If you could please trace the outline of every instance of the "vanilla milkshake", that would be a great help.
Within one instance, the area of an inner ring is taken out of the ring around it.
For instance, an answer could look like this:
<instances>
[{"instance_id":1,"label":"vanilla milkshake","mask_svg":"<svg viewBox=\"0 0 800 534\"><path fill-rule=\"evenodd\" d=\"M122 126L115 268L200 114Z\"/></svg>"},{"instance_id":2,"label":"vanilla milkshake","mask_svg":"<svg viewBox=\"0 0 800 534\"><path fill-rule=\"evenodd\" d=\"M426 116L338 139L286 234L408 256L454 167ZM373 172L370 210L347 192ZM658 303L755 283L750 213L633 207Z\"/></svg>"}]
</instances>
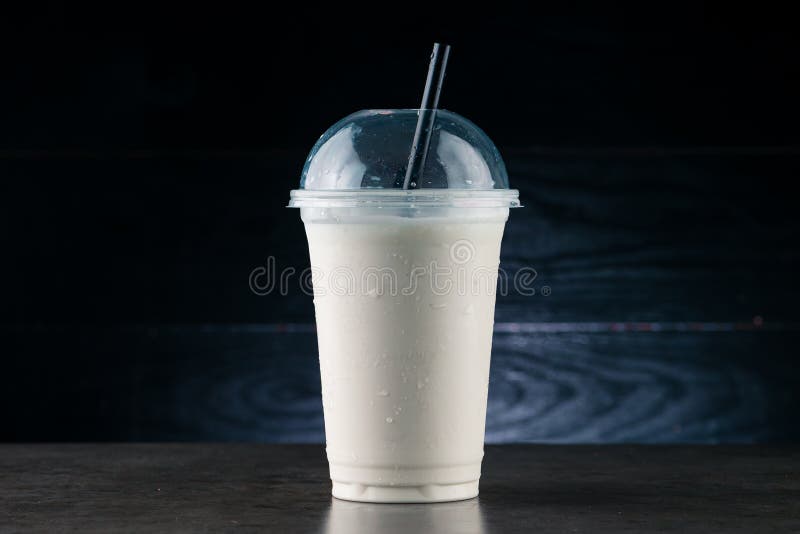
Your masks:
<instances>
[{"instance_id":1,"label":"vanilla milkshake","mask_svg":"<svg viewBox=\"0 0 800 534\"><path fill-rule=\"evenodd\" d=\"M457 220L437 218L365 217L363 221L306 222L313 278L328 456L335 497L369 499L378 492L390 500L444 500L476 494L482 456L499 250L508 208Z\"/></svg>"},{"instance_id":2,"label":"vanilla milkshake","mask_svg":"<svg viewBox=\"0 0 800 534\"><path fill-rule=\"evenodd\" d=\"M292 206L300 208L309 244L319 351L327 451L335 498L375 502L430 502L466 499L477 495L483 448L494 313L501 240L510 207L518 206L517 191L508 190L504 167L492 144L474 125L447 111L442 115L451 122L433 138L433 166L426 176L448 186L408 191L395 188L403 156L392 157L391 144L375 148L375 129L391 140L394 128L404 129L405 110L375 121L375 112L342 121L320 140L305 166L303 188L292 192Z\"/></svg>"}]
</instances>

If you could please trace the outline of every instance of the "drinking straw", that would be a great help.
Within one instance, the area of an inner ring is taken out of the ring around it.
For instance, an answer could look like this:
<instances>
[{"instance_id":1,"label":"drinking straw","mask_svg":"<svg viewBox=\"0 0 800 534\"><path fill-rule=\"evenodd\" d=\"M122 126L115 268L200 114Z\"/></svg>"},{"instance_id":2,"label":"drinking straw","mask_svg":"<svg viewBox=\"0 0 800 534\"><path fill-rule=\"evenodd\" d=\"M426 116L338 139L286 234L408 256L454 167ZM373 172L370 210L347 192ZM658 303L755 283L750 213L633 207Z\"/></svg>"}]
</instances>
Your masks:
<instances>
[{"instance_id":1,"label":"drinking straw","mask_svg":"<svg viewBox=\"0 0 800 534\"><path fill-rule=\"evenodd\" d=\"M410 152L405 178L403 184L403 189L416 188L420 185L430 143L440 95L443 83L450 50L450 46L434 43L421 104L418 114L418 119Z\"/></svg>"}]
</instances>

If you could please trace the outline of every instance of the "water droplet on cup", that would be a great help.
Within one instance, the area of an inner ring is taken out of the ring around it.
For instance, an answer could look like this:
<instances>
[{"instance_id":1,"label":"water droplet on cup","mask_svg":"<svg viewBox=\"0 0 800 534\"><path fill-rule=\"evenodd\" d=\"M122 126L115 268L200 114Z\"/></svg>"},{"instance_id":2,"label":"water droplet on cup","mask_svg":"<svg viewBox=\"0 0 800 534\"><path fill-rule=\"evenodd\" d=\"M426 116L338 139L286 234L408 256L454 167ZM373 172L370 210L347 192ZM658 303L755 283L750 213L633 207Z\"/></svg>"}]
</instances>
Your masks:
<instances>
[{"instance_id":1,"label":"water droplet on cup","mask_svg":"<svg viewBox=\"0 0 800 534\"><path fill-rule=\"evenodd\" d=\"M393 423L393 418L391 417L386 417L386 422L390 424Z\"/></svg>"},{"instance_id":2,"label":"water droplet on cup","mask_svg":"<svg viewBox=\"0 0 800 534\"><path fill-rule=\"evenodd\" d=\"M387 397L390 395L388 391L384 389L383 389L377 392L377 394L378 396L383 397Z\"/></svg>"}]
</instances>

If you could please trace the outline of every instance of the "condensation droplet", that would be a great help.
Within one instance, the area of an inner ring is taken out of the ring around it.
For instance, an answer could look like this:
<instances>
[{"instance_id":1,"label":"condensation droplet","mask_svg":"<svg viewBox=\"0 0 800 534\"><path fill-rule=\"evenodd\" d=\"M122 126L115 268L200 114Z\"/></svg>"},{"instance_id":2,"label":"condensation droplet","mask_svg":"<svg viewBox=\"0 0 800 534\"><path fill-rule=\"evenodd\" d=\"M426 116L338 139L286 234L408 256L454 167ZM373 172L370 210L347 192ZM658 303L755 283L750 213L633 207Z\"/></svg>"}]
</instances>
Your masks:
<instances>
[{"instance_id":1,"label":"condensation droplet","mask_svg":"<svg viewBox=\"0 0 800 534\"><path fill-rule=\"evenodd\" d=\"M393 418L391 417L386 417L385 421L390 424L393 423Z\"/></svg>"},{"instance_id":2,"label":"condensation droplet","mask_svg":"<svg viewBox=\"0 0 800 534\"><path fill-rule=\"evenodd\" d=\"M383 397L387 397L390 395L388 391L384 389L383 389L377 392L377 394L378 396Z\"/></svg>"}]
</instances>

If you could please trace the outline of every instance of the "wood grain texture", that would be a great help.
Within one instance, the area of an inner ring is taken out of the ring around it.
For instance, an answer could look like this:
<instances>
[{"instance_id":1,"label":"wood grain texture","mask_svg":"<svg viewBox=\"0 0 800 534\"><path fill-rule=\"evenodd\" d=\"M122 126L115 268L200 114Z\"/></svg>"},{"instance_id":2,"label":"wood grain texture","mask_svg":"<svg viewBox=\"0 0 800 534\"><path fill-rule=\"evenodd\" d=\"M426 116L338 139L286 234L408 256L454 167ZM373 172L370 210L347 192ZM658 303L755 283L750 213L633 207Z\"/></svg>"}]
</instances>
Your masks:
<instances>
[{"instance_id":1,"label":"wood grain texture","mask_svg":"<svg viewBox=\"0 0 800 534\"><path fill-rule=\"evenodd\" d=\"M19 532L186 532L213 531L348 534L408 533L477 534L536 532L704 532L791 532L800 529L800 454L796 448L737 447L553 446L488 446L482 472L480 497L469 501L428 505L371 505L332 500L323 446L127 444L105 445L74 444L70 445L0 445L0 530Z\"/></svg>"},{"instance_id":2,"label":"wood grain texture","mask_svg":"<svg viewBox=\"0 0 800 534\"><path fill-rule=\"evenodd\" d=\"M371 11L336 9L318 14L299 4L277 18L266 3L248 14L239 9L159 6L157 11L55 5L28 10L18 3L0 19L0 45L9 50L0 69L0 401L4 407L0 439L185 439L322 440L312 302L293 282L286 294L254 295L247 278L271 256L279 269L304 270L309 261L299 213L284 208L313 141L336 120L362 107L402 107L417 101L420 79L396 73L420 72L434 37L455 44L443 106L468 116L495 140L526 208L512 212L503 245L502 267L510 276L524 268L536 269L533 297L513 292L498 297L496 346L489 427L490 440L590 441L775 441L800 439L795 419L800 403L796 342L800 311L800 216L794 192L800 170L800 61L796 17L764 6L723 9L603 9L564 16L530 3L490 11L429 9L437 35L417 23L415 10L395 10L394 23L410 32L388 32ZM279 325L304 324L305 332L242 330L241 325ZM608 329L591 325L641 321L656 328ZM331 38L329 27L360 28ZM723 325L714 332L696 327L699 322ZM281 83L312 78L321 83Z\"/></svg>"},{"instance_id":3,"label":"wood grain texture","mask_svg":"<svg viewBox=\"0 0 800 534\"><path fill-rule=\"evenodd\" d=\"M185 326L157 328L5 328L3 335L8 373L15 378L0 391L0 401L15 408L6 412L0 440L185 440L295 442L324 442L316 337L311 331L259 331L255 328ZM795 372L798 332L578 332L536 333L496 332L494 339L486 438L491 443L530 441L567 443L634 442L779 442L799 439L796 418L800 380ZM40 354L72 355L44 365Z\"/></svg>"},{"instance_id":4,"label":"wood grain texture","mask_svg":"<svg viewBox=\"0 0 800 534\"><path fill-rule=\"evenodd\" d=\"M0 321L18 323L216 323L313 322L313 305L300 288L299 273L308 266L307 245L297 210L285 209L289 190L297 184L304 151L278 150L260 155L231 156L60 158L0 160L0 173L8 178L0 187L0 246L14 253L0 265L0 288L5 296ZM786 187L800 171L798 153L697 155L541 154L510 150L506 156L512 183L526 207L512 211L503 243L501 266L511 276L524 266L537 269L534 297L511 292L498 298L496 321L750 321L755 316L777 321L797 320L800 294L800 218ZM296 269L286 292L259 296L250 291L248 275L272 256L278 269Z\"/></svg>"},{"instance_id":5,"label":"wood grain texture","mask_svg":"<svg viewBox=\"0 0 800 534\"><path fill-rule=\"evenodd\" d=\"M293 283L286 294L254 295L247 284L250 272L273 256L278 268L304 269L309 261L299 214L285 208L285 192L296 185L302 151L277 150L264 154L157 154L2 159L0 172L9 178L0 185L0 249L12 252L0 266L3 372L0 378L0 399L15 407L0 432L3 440L188 440L323 441L316 342L312 329L293 333L240 331L235 324L313 324L313 302ZM503 331L496 336L487 435L489 442L746 442L800 440L794 415L800 407L800 375L796 361L800 259L800 219L784 184L800 172L800 157L794 150L660 153L524 151L507 151L508 169L526 207L512 212L504 239L501 267L511 275L523 266L536 268L535 295L499 294L496 309L497 324L592 324L599 321L714 322L761 325L760 332L659 332Z\"/></svg>"},{"instance_id":6,"label":"wood grain texture","mask_svg":"<svg viewBox=\"0 0 800 534\"><path fill-rule=\"evenodd\" d=\"M783 192L789 176L798 172L800 160L797 156L659 157L608 157L601 154L594 157L552 157L510 158L508 167L526 207L512 213L507 227L501 266L510 272L531 265L539 271L538 287L547 284L552 290L551 296L528 298L512 293L498 302L498 320L555 320L743 320L760 314L785 319L798 315L791 303L800 292L795 273L800 263L800 224Z\"/></svg>"},{"instance_id":7,"label":"wood grain texture","mask_svg":"<svg viewBox=\"0 0 800 534\"><path fill-rule=\"evenodd\" d=\"M256 5L246 9L195 9L185 25L187 14L180 6L143 7L135 13L116 6L35 9L22 6L6 14L0 44L16 52L6 57L0 89L0 146L11 148L177 148L305 146L341 117L361 108L394 108L417 104L421 79L409 73L423 73L433 37L455 45L442 105L470 117L502 146L548 144L586 146L656 144L664 145L777 144L798 139L800 71L795 58L800 45L791 10L773 6L683 9L679 7L630 9L622 6L558 12L523 3L485 11L452 10L443 5L429 9L430 26L420 25L415 10L393 11L393 25L405 31L392 32L376 22L374 13L342 8L309 13L303 5L285 4L283 17L273 17L268 7ZM96 20L115 20L114 32L99 31ZM358 28L357 32L340 32L332 40L329 28Z\"/></svg>"}]
</instances>

